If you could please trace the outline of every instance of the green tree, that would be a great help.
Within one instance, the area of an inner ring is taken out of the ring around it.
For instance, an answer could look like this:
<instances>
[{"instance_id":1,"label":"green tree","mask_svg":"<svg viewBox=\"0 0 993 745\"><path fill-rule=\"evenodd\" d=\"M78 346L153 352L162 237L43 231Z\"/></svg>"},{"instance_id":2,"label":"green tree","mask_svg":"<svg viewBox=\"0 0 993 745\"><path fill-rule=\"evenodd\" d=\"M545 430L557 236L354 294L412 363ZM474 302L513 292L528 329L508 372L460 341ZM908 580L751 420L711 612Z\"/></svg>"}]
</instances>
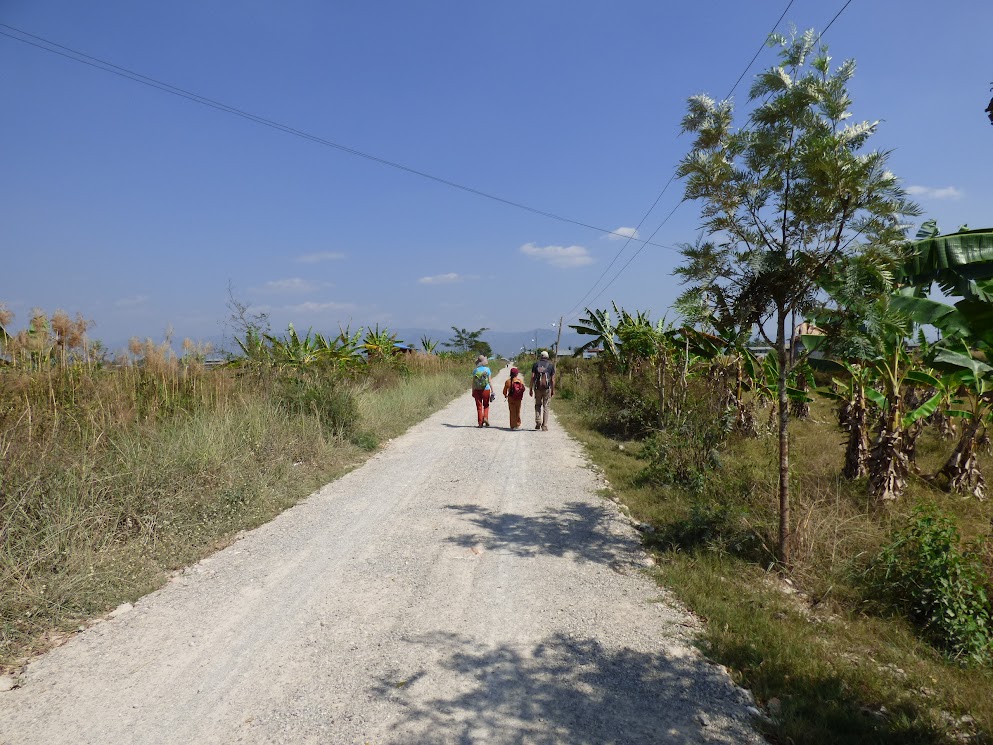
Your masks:
<instances>
[{"instance_id":1,"label":"green tree","mask_svg":"<svg viewBox=\"0 0 993 745\"><path fill-rule=\"evenodd\" d=\"M890 245L905 239L903 217L919 213L917 207L908 201L895 176L886 169L888 153L864 149L877 127L877 122L849 123L851 99L846 88L856 69L852 59L832 69L830 56L813 31L787 37L774 35L769 42L780 47L780 64L757 76L748 99L754 104L747 128L733 128L733 103L699 95L690 98L682 130L695 136L692 150L680 163L677 174L686 180L685 198L702 202L703 228L714 244L704 257L687 255L687 264L680 270L690 288L701 294L718 286L738 320L755 325L773 346L778 363L779 497L779 538L776 552L782 565L789 566L791 538L787 383L794 363L787 351L790 314L805 314L815 305L819 283L827 269L843 256L860 250L852 245L858 237L871 244ZM771 324L774 338L765 329Z\"/></svg>"},{"instance_id":2,"label":"green tree","mask_svg":"<svg viewBox=\"0 0 993 745\"><path fill-rule=\"evenodd\" d=\"M480 341L483 333L489 330L488 328L481 328L475 331L469 331L464 328L458 328L452 325L453 337L448 341L443 343L443 346L465 353L476 351L478 345L485 345L488 350L490 346L485 342ZM485 354L485 352L477 352L477 354L481 353Z\"/></svg>"}]
</instances>

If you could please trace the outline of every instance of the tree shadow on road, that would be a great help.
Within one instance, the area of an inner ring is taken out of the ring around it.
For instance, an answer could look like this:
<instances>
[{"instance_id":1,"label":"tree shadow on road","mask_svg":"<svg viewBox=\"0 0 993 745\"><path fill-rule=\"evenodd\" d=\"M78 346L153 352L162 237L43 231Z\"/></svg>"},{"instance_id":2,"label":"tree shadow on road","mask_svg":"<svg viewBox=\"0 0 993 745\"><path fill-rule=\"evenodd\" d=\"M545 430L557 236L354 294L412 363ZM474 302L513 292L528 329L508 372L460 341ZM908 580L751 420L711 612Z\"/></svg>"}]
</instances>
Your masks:
<instances>
[{"instance_id":1,"label":"tree shadow on road","mask_svg":"<svg viewBox=\"0 0 993 745\"><path fill-rule=\"evenodd\" d=\"M598 505L575 501L556 509L548 509L536 515L531 515L494 511L473 504L447 505L446 508L460 513L475 527L476 531L450 537L447 541L464 548L482 547L494 551L508 551L520 556L548 555L572 559L581 562L593 562L609 564L630 564L636 562L641 553L637 543L633 538L610 531L616 519L611 511Z\"/></svg>"},{"instance_id":2,"label":"tree shadow on road","mask_svg":"<svg viewBox=\"0 0 993 745\"><path fill-rule=\"evenodd\" d=\"M396 671L380 681L375 693L402 707L394 727L395 743L569 743L577 745L636 743L739 743L748 741L748 701L713 667L677 650L670 655L639 652L628 649L607 649L593 639L556 634L535 645L485 645L464 636L448 633L433 633L405 640L426 647L439 656L437 663L421 670Z\"/></svg>"}]
</instances>

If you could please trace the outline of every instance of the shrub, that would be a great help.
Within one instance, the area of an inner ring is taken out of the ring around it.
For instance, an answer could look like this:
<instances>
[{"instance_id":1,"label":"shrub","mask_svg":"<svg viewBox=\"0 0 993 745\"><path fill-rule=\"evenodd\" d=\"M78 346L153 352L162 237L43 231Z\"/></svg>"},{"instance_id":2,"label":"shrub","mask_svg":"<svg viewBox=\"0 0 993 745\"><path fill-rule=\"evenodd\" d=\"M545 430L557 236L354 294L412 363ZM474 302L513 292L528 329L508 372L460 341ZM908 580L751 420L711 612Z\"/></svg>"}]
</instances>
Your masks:
<instances>
[{"instance_id":1,"label":"shrub","mask_svg":"<svg viewBox=\"0 0 993 745\"><path fill-rule=\"evenodd\" d=\"M952 519L933 506L919 506L908 525L895 533L892 541L881 550L871 569L871 589L876 591L894 607L903 611L922 629L924 635L953 659L972 664L985 664L993 660L993 629L991 625L991 608L988 593L989 578L984 574L978 553L963 548L958 530Z\"/></svg>"},{"instance_id":2,"label":"shrub","mask_svg":"<svg viewBox=\"0 0 993 745\"><path fill-rule=\"evenodd\" d=\"M345 438L354 432L358 418L357 402L350 388L342 380L328 376L317 376L288 373L277 378L275 390L278 403L288 413L296 415L313 415L318 418L324 431L334 437Z\"/></svg>"},{"instance_id":3,"label":"shrub","mask_svg":"<svg viewBox=\"0 0 993 745\"><path fill-rule=\"evenodd\" d=\"M639 380L630 381L625 378L616 377L610 379L608 385L602 389L595 387L585 393L584 400L584 409L586 417L592 427L605 435L639 439L649 434L658 422L658 402L652 391L641 385ZM560 389L556 395L562 394Z\"/></svg>"},{"instance_id":4,"label":"shrub","mask_svg":"<svg viewBox=\"0 0 993 745\"><path fill-rule=\"evenodd\" d=\"M730 413L718 403L719 399L708 385L693 388L678 416L671 415L665 429L653 433L645 442L641 456L650 462L639 476L642 483L653 483L662 485L673 484L699 491L703 488L707 472L717 469L721 466L720 449L730 435L731 423Z\"/></svg>"}]
</instances>

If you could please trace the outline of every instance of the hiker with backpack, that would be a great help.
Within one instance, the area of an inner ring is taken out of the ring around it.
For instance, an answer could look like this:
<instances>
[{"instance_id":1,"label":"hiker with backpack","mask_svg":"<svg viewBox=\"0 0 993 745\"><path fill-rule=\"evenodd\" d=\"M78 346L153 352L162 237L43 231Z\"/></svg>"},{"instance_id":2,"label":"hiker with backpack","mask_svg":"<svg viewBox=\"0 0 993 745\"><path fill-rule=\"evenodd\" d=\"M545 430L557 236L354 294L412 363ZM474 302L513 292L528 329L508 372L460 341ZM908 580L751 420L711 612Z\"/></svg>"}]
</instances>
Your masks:
<instances>
[{"instance_id":1,"label":"hiker with backpack","mask_svg":"<svg viewBox=\"0 0 993 745\"><path fill-rule=\"evenodd\" d=\"M476 404L478 428L489 427L489 406L491 401L495 399L490 383L492 372L488 365L488 361L485 355L478 355L472 375L472 395Z\"/></svg>"},{"instance_id":2,"label":"hiker with backpack","mask_svg":"<svg viewBox=\"0 0 993 745\"><path fill-rule=\"evenodd\" d=\"M519 376L519 370L515 367L511 367L510 372L510 376L504 385L503 394L504 398L508 401L510 425L511 430L520 429L522 425L521 418L521 407L526 387Z\"/></svg>"},{"instance_id":3,"label":"hiker with backpack","mask_svg":"<svg viewBox=\"0 0 993 745\"><path fill-rule=\"evenodd\" d=\"M547 431L549 413L550 399L554 394L555 378L554 380L555 371L554 364L549 361L549 355L547 351L542 351L539 360L532 366L531 382L529 389L529 396L535 397L535 430Z\"/></svg>"}]
</instances>

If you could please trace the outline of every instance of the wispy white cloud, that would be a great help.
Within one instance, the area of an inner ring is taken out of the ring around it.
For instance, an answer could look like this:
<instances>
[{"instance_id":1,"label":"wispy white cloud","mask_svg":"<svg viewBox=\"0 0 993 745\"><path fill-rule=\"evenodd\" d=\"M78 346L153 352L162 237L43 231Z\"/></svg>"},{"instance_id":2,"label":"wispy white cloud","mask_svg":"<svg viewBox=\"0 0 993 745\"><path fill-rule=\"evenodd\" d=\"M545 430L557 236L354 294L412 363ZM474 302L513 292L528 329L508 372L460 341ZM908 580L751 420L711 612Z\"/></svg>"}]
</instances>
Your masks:
<instances>
[{"instance_id":1,"label":"wispy white cloud","mask_svg":"<svg viewBox=\"0 0 993 745\"><path fill-rule=\"evenodd\" d=\"M307 301L299 304L284 306L281 310L294 313L317 313L330 310L337 311L347 311L354 310L356 306L352 303L326 302Z\"/></svg>"},{"instance_id":2,"label":"wispy white cloud","mask_svg":"<svg viewBox=\"0 0 993 745\"><path fill-rule=\"evenodd\" d=\"M298 277L268 281L259 289L264 292L277 293L301 293L314 291L320 287L325 287L330 286L326 283L320 283Z\"/></svg>"},{"instance_id":3,"label":"wispy white cloud","mask_svg":"<svg viewBox=\"0 0 993 745\"><path fill-rule=\"evenodd\" d=\"M474 275L463 275L453 272L423 277L417 280L419 284L432 285L458 283L468 280L477 279L478 277Z\"/></svg>"},{"instance_id":4,"label":"wispy white cloud","mask_svg":"<svg viewBox=\"0 0 993 745\"><path fill-rule=\"evenodd\" d=\"M300 277L291 277L288 279L277 279L271 280L260 287L256 288L259 292L278 293L291 293L310 292L325 287L334 287L330 282L316 282L311 279L303 279Z\"/></svg>"},{"instance_id":5,"label":"wispy white cloud","mask_svg":"<svg viewBox=\"0 0 993 745\"><path fill-rule=\"evenodd\" d=\"M340 252L332 252L319 252L306 254L296 257L296 261L300 263L316 263L330 261L341 260L345 258L345 254Z\"/></svg>"},{"instance_id":6,"label":"wispy white cloud","mask_svg":"<svg viewBox=\"0 0 993 745\"><path fill-rule=\"evenodd\" d=\"M133 308L145 304L150 298L146 295L137 295L119 299L114 303L115 307L124 308Z\"/></svg>"},{"instance_id":7,"label":"wispy white cloud","mask_svg":"<svg viewBox=\"0 0 993 745\"><path fill-rule=\"evenodd\" d=\"M565 247L552 245L542 247L529 242L520 247L520 252L533 259L543 261L560 268L572 268L587 265L594 261L587 248L577 245Z\"/></svg>"},{"instance_id":8,"label":"wispy white cloud","mask_svg":"<svg viewBox=\"0 0 993 745\"><path fill-rule=\"evenodd\" d=\"M637 238L641 236L636 228L628 227L618 227L611 233L606 234L605 237L609 240L625 240L631 238Z\"/></svg>"},{"instance_id":9,"label":"wispy white cloud","mask_svg":"<svg viewBox=\"0 0 993 745\"><path fill-rule=\"evenodd\" d=\"M958 199L964 196L964 192L957 187L951 186L936 188L918 185L907 186L906 192L913 196L937 200L948 199Z\"/></svg>"}]
</instances>

